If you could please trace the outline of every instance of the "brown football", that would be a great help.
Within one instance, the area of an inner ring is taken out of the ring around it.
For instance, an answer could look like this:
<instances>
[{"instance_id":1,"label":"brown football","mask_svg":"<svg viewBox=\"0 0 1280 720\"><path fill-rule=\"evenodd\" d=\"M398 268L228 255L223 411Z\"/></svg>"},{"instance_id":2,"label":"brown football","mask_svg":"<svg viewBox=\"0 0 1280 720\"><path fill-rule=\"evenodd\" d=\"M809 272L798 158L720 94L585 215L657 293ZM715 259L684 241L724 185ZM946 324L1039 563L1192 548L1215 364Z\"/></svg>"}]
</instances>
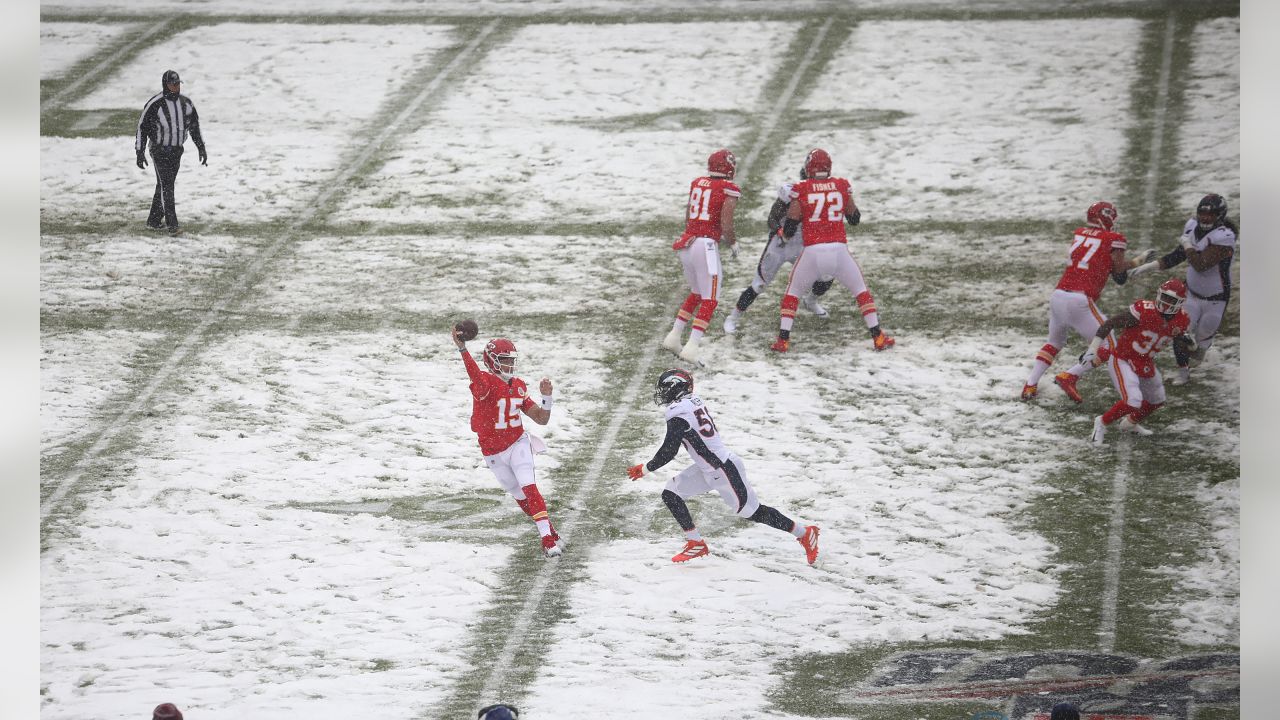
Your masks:
<instances>
[{"instance_id":1,"label":"brown football","mask_svg":"<svg viewBox=\"0 0 1280 720\"><path fill-rule=\"evenodd\" d=\"M476 321L472 319L464 319L455 325L459 338L465 341L470 341L476 338L479 330Z\"/></svg>"}]
</instances>

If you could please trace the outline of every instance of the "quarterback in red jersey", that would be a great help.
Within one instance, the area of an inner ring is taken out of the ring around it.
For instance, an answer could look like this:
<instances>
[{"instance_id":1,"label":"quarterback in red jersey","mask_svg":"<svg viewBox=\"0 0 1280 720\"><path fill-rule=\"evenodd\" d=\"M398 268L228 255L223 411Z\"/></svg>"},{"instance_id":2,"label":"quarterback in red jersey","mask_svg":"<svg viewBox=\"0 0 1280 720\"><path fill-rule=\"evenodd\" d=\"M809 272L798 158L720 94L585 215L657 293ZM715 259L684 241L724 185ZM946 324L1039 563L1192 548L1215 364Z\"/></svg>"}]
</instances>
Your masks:
<instances>
[{"instance_id":1,"label":"quarterback in red jersey","mask_svg":"<svg viewBox=\"0 0 1280 720\"><path fill-rule=\"evenodd\" d=\"M700 344L717 306L721 291L721 265L718 245L727 244L736 258L737 250L733 216L741 191L732 180L736 172L737 158L728 149L720 149L708 157L708 175L696 179L691 183L687 207L685 232L672 246L679 256L690 292L678 310L672 328L661 344L683 360L700 364ZM681 336L692 318L692 328L688 341L681 347Z\"/></svg>"},{"instance_id":2,"label":"quarterback in red jersey","mask_svg":"<svg viewBox=\"0 0 1280 720\"><path fill-rule=\"evenodd\" d=\"M533 455L545 449L540 439L527 433L522 421L522 413L541 425L548 423L553 402L553 387L549 378L542 378L539 385L541 403L530 398L524 381L513 375L518 354L514 344L506 338L496 338L488 342L483 353L483 359L488 370L482 370L467 350L455 326L452 337L462 356L470 381L469 389L473 400L471 427L476 434L485 461L504 490L511 494L521 508L535 523L540 535L544 554L549 557L562 555L562 543L550 521L546 503L535 482Z\"/></svg>"},{"instance_id":3,"label":"quarterback in red jersey","mask_svg":"<svg viewBox=\"0 0 1280 720\"><path fill-rule=\"evenodd\" d=\"M894 339L881 331L877 309L859 266L848 251L845 224L858 225L862 215L853 200L848 179L831 177L832 159L825 150L819 148L809 151L804 164L805 178L791 187L791 199L783 225L783 237L790 241L797 230L802 230L803 248L793 267L781 305L780 331L771 349L780 352L789 351L791 329L800 301L799 292L809 292L815 281L832 277L853 294L872 338L875 351L884 350L894 345Z\"/></svg>"},{"instance_id":4,"label":"quarterback in red jersey","mask_svg":"<svg viewBox=\"0 0 1280 720\"><path fill-rule=\"evenodd\" d=\"M1021 394L1022 400L1031 400L1037 396L1039 381L1065 343L1068 329L1073 329L1084 338L1093 337L1104 318L1096 303L1109 277L1121 284L1127 282L1129 270L1154 256L1155 250L1148 250L1141 258L1130 260L1125 259L1127 244L1125 236L1114 229L1119 213L1113 203L1100 201L1090 206L1086 213L1087 225L1075 229L1066 267L1050 299L1049 334L1047 341L1037 353ZM1076 366L1057 375L1054 380L1074 402L1083 401L1075 383L1087 368Z\"/></svg>"},{"instance_id":5,"label":"quarterback in red jersey","mask_svg":"<svg viewBox=\"0 0 1280 720\"><path fill-rule=\"evenodd\" d=\"M1183 308L1188 290L1182 280L1170 279L1158 288L1154 300L1138 300L1125 312L1114 315L1101 324L1081 361L1090 364L1110 361L1108 367L1121 398L1107 412L1095 418L1091 439L1096 444L1102 444L1108 426L1120 420L1120 428L1147 436L1153 433L1138 423L1163 405L1166 398L1162 377L1154 361L1154 355L1188 330L1191 320ZM1102 346L1102 340L1114 330L1123 330L1113 348Z\"/></svg>"}]
</instances>

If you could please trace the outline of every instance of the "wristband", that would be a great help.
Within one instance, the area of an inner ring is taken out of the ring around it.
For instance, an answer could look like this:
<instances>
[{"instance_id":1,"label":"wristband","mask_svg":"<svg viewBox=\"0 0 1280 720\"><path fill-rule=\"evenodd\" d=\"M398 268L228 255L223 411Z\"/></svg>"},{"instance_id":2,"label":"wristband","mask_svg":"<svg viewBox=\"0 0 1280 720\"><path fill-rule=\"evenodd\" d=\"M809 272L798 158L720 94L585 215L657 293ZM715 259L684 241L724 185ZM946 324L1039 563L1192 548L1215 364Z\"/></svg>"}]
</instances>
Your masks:
<instances>
[{"instance_id":1,"label":"wristband","mask_svg":"<svg viewBox=\"0 0 1280 720\"><path fill-rule=\"evenodd\" d=\"M553 396L549 395L542 395L542 400L541 404L543 408L549 411L552 407L554 402Z\"/></svg>"}]
</instances>

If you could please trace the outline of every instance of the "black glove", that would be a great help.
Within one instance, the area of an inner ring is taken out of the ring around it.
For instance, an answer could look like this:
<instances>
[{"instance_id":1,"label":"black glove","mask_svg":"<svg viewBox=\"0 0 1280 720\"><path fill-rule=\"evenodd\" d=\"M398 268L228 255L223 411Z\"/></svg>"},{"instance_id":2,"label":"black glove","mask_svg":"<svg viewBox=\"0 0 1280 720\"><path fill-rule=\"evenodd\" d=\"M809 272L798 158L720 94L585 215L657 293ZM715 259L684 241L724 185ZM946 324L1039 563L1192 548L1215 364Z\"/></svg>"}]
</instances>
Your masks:
<instances>
[{"instance_id":1,"label":"black glove","mask_svg":"<svg viewBox=\"0 0 1280 720\"><path fill-rule=\"evenodd\" d=\"M860 210L856 209L853 212L846 215L846 219L849 225L854 226L858 225L860 223L861 215Z\"/></svg>"},{"instance_id":2,"label":"black glove","mask_svg":"<svg viewBox=\"0 0 1280 720\"><path fill-rule=\"evenodd\" d=\"M141 169L146 169L147 163L144 152L138 152L136 156L136 161L137 167Z\"/></svg>"},{"instance_id":3,"label":"black glove","mask_svg":"<svg viewBox=\"0 0 1280 720\"><path fill-rule=\"evenodd\" d=\"M201 146L198 150L199 159L201 164L207 166L207 155L205 147Z\"/></svg>"}]
</instances>

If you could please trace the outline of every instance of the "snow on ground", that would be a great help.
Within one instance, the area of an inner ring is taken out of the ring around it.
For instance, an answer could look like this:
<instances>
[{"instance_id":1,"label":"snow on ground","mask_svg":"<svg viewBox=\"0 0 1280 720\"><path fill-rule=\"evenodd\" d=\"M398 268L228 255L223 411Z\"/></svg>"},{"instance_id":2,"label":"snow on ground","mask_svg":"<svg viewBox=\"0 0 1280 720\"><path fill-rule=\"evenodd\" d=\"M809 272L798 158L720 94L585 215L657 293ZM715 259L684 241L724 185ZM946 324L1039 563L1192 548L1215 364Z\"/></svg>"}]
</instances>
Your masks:
<instances>
[{"instance_id":1,"label":"snow on ground","mask_svg":"<svg viewBox=\"0 0 1280 720\"><path fill-rule=\"evenodd\" d=\"M384 310L448 315L452 320L536 309L539 313L559 315L608 311L652 279L652 268L635 261L634 254L663 241L648 236L611 238L531 235L476 238L445 235L428 236L358 236L322 237L306 241L284 263L284 268L249 304L268 312L322 312ZM488 328L482 323L481 334L518 332L518 328ZM563 278L563 282L548 282L548 278Z\"/></svg>"},{"instance_id":2,"label":"snow on ground","mask_svg":"<svg viewBox=\"0 0 1280 720\"><path fill-rule=\"evenodd\" d=\"M41 340L40 378L41 456L49 456L66 450L66 444L84 435L102 421L102 407L111 397L128 389L130 361L163 335L157 333L122 329L58 334L46 333Z\"/></svg>"},{"instance_id":3,"label":"snow on ground","mask_svg":"<svg viewBox=\"0 0 1280 720\"><path fill-rule=\"evenodd\" d=\"M407 91L402 80L433 60L437 52L454 44L450 26L337 25L233 22L193 28L149 47L71 107L80 111L138 109L160 89L160 76L165 68L180 68L186 93L196 103L209 153L209 166L199 166L190 141L176 188L181 222L215 218L232 223L286 218L319 194L323 183L331 180L343 155L363 148L354 133L364 132L390 94ZM95 139L41 138L42 213L64 220L143 222L155 182L153 171L135 168L131 138Z\"/></svg>"},{"instance_id":4,"label":"snow on ground","mask_svg":"<svg viewBox=\"0 0 1280 720\"><path fill-rule=\"evenodd\" d=\"M686 13L692 8L686 0L434 0L427 4L419 0L368 0L360 3L360 11L369 15L420 14L448 16L457 15L487 15L508 16L561 15L568 17L592 13L634 15L638 13ZM273 14L290 15L346 14L351 12L351 3L345 0L279 0L266 7L256 0L221 0L197 4L184 0L73 0L43 5L42 11L48 13L166 13L236 15L260 15L267 11ZM972 11L1007 11L1023 9L1057 10L1061 6L1057 0L966 0L966 8ZM719 13L727 15L760 10L759 0L703 0L696 5L698 13ZM953 3L937 0L864 0L858 4L860 8L927 9L932 8L953 9ZM791 0L785 7L794 12L820 11L830 7L830 0ZM1145 0L1100 0L1107 7L1144 4Z\"/></svg>"},{"instance_id":5,"label":"snow on ground","mask_svg":"<svg viewBox=\"0 0 1280 720\"><path fill-rule=\"evenodd\" d=\"M645 707L647 717L672 717L695 705L708 717L754 717L775 687L766 681L776 662L803 652L838 652L857 645L915 640L988 639L1019 632L1019 624L1057 597L1057 581L1043 569L1056 548L1014 519L1045 486L1036 481L1054 470L1061 456L1052 452L1028 456L1024 448L1062 442L1052 431L1038 427L1033 406L1009 406L997 380L1023 357L1014 349L992 359L991 344L976 338L928 338L916 336L888 355L873 354L869 345L797 353L775 363L749 352L710 373L695 374L695 382L729 448L740 454L761 499L797 520L821 525L826 558L815 573L805 566L801 547L785 533L744 522L734 523L717 499L700 504L693 512L714 554L698 567L676 568L668 560L684 543L678 528L667 516L655 522L661 533L601 546L591 558L589 579L573 588L571 620L557 626L552 655L527 704L566 719L598 717L613 707ZM617 481L617 491L663 516L659 492L666 479L689 464L684 456L640 482ZM653 442L635 462L646 461L662 436L661 412L651 408ZM1010 409L992 413L997 402Z\"/></svg>"},{"instance_id":6,"label":"snow on ground","mask_svg":"<svg viewBox=\"0 0 1280 720\"><path fill-rule=\"evenodd\" d=\"M1198 23L1192 38L1192 63L1188 76L1177 81L1182 84L1187 104L1187 119L1179 129L1181 170L1180 201L1190 217L1198 200L1206 193L1215 192L1227 198L1232 217L1238 217L1240 193L1240 18L1217 18ZM1168 238L1175 237L1179 229L1169 229Z\"/></svg>"},{"instance_id":7,"label":"snow on ground","mask_svg":"<svg viewBox=\"0 0 1280 720\"><path fill-rule=\"evenodd\" d=\"M61 539L42 559L44 718L127 717L137 713L140 688L162 695L177 692L205 718L280 717L322 702L325 717L354 717L389 701L400 708L435 703L462 671L466 625L487 605L496 572L507 560L514 535L536 547L536 537L513 503L503 502L466 422L470 408L463 366L446 338L434 338L428 350L418 336L391 332L292 337L254 332L227 339L203 353L201 365L184 373L177 392L157 398L157 418L145 420L139 458L113 489L93 494L75 536ZM554 498L557 484L546 474L591 431L580 419L600 409L591 397L604 386L605 370L590 349L608 346L601 337L570 333L556 340L525 341L527 369L564 379L553 425L538 429L551 450L538 461L546 494ZM503 529L486 533L442 532L425 520L382 515L326 513L294 505L395 499L430 509L435 501L472 497L498 499ZM584 350L571 355L554 351L561 340Z\"/></svg>"},{"instance_id":8,"label":"snow on ground","mask_svg":"<svg viewBox=\"0 0 1280 720\"><path fill-rule=\"evenodd\" d=\"M76 22L46 22L40 24L40 79L45 80L60 77L76 64L125 33L133 31L138 25L133 23Z\"/></svg>"},{"instance_id":9,"label":"snow on ground","mask_svg":"<svg viewBox=\"0 0 1280 720\"><path fill-rule=\"evenodd\" d=\"M225 236L201 235L197 253L189 241L172 239L166 233L145 233L97 236L75 235L47 235L42 238L41 279L41 306L43 311L57 313L81 311L170 311L209 307L227 287L210 281L242 269L246 257L256 251L250 242ZM138 217L139 227L145 217L145 208Z\"/></svg>"},{"instance_id":10,"label":"snow on ground","mask_svg":"<svg viewBox=\"0 0 1280 720\"><path fill-rule=\"evenodd\" d=\"M747 117L765 104L764 87L797 25L777 22L710 22L706 23L545 24L521 27L507 43L491 51L456 92L444 100L431 124L409 136L363 190L354 194L336 219L389 223L503 219L552 222L623 222L644 216L678 218L689 181L705 172L705 157L747 129Z\"/></svg>"},{"instance_id":11,"label":"snow on ground","mask_svg":"<svg viewBox=\"0 0 1280 720\"><path fill-rule=\"evenodd\" d=\"M833 154L834 174L850 178L864 220L974 220L980 207L985 217L1075 218L1083 201L1116 193L1119 178L1104 174L1124 152L1141 21L1109 18L1042 21L882 21L861 23L831 61L825 75L804 102L801 109L836 117L835 126L817 122L813 132L797 134L786 143L777 177L793 177L810 147L824 147Z\"/></svg>"}]
</instances>

